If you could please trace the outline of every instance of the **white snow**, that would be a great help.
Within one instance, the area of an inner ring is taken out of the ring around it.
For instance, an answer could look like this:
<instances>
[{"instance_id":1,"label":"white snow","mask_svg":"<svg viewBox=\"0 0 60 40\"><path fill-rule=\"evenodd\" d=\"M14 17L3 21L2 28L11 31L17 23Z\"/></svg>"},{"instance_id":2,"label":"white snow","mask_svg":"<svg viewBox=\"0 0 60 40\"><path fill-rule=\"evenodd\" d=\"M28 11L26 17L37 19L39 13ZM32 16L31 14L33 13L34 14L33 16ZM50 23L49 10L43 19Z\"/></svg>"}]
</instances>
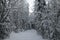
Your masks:
<instances>
[{"instance_id":1,"label":"white snow","mask_svg":"<svg viewBox=\"0 0 60 40\"><path fill-rule=\"evenodd\" d=\"M44 40L41 36L37 34L36 30L31 29L33 30L28 30L24 32L14 33L13 31L10 35L10 38L4 40Z\"/></svg>"}]
</instances>

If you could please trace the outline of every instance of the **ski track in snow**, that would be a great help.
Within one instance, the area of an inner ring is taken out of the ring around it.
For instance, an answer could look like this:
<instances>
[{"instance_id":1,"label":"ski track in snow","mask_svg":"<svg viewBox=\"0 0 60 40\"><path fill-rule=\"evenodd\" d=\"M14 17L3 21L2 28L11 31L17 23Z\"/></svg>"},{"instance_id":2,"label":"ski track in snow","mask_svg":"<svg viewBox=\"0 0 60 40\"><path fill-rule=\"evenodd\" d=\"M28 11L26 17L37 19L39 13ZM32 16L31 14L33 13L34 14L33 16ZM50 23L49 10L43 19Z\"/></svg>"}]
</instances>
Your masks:
<instances>
[{"instance_id":1,"label":"ski track in snow","mask_svg":"<svg viewBox=\"0 0 60 40\"><path fill-rule=\"evenodd\" d=\"M31 29L33 30L28 30L24 32L14 33L13 31L10 35L10 38L4 40L44 40L41 36L37 34L36 30Z\"/></svg>"}]
</instances>

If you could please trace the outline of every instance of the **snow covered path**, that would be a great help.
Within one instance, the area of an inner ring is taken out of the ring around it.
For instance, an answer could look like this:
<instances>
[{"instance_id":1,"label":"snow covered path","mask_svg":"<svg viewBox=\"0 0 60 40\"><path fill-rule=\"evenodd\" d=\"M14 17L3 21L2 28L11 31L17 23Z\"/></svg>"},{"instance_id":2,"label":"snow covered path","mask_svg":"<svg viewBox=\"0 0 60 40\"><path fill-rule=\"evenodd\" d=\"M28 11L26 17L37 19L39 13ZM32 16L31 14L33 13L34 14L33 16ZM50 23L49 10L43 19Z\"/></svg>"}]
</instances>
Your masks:
<instances>
[{"instance_id":1,"label":"snow covered path","mask_svg":"<svg viewBox=\"0 0 60 40\"><path fill-rule=\"evenodd\" d=\"M24 32L16 33L12 32L9 39L4 39L7 40L44 40L41 36L37 34L36 30L31 29L33 30L28 30Z\"/></svg>"}]
</instances>

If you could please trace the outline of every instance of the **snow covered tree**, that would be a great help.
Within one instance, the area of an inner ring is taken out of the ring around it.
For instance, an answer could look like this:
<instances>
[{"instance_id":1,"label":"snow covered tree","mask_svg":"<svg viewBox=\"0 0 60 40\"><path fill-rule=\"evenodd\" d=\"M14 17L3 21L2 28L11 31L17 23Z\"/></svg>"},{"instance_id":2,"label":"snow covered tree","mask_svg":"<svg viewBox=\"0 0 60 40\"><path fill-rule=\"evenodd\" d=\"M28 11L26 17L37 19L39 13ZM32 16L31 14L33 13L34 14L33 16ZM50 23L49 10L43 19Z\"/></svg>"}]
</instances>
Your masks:
<instances>
[{"instance_id":1,"label":"snow covered tree","mask_svg":"<svg viewBox=\"0 0 60 40\"><path fill-rule=\"evenodd\" d=\"M10 30L9 32L9 27L8 22L9 24L9 20L8 17L9 19L8 15L9 11L7 3L7 0L0 0L0 39L3 39L9 36Z\"/></svg>"},{"instance_id":2,"label":"snow covered tree","mask_svg":"<svg viewBox=\"0 0 60 40\"><path fill-rule=\"evenodd\" d=\"M35 0L35 11L34 12L35 14L34 15L35 15L35 22L36 22L35 24L37 28L40 28L41 25L40 26L42 20L43 20L43 17L44 15L43 14L46 14L44 13L45 11L44 10L45 10L45 6L46 6L45 0ZM38 23L38 24L37 23ZM36 24L37 24L37 25Z\"/></svg>"},{"instance_id":3,"label":"snow covered tree","mask_svg":"<svg viewBox=\"0 0 60 40\"><path fill-rule=\"evenodd\" d=\"M41 1L39 0L36 2L36 6L35 6L35 15L36 17L35 17L35 21L36 21L35 24L38 29L38 30L42 35L44 38L49 38L50 40L59 40L60 36L59 35L60 35L60 33L59 30L60 28L59 25L60 25L59 20L60 19L60 16L59 13L60 13L59 9L60 10L60 6L59 5L60 5L60 1L59 0L52 0L48 2L48 4L45 4L45 2L43 1L42 0ZM42 6L39 8L39 6ZM39 25L36 25L36 24L39 24ZM44 3L43 5L42 3ZM40 4L39 1L40 1ZM41 3L41 2L43 2ZM38 4L39 4L39 5Z\"/></svg>"},{"instance_id":4,"label":"snow covered tree","mask_svg":"<svg viewBox=\"0 0 60 40\"><path fill-rule=\"evenodd\" d=\"M10 15L10 19L14 26L15 26L14 30L22 29L26 26L24 26L27 21L28 21L28 17L29 11L28 5L25 0L11 0L10 3L11 7L10 9L10 13L9 13Z\"/></svg>"},{"instance_id":5,"label":"snow covered tree","mask_svg":"<svg viewBox=\"0 0 60 40\"><path fill-rule=\"evenodd\" d=\"M55 28L53 29L55 29L54 33L53 37L54 36L53 38L56 40L60 40L60 31L59 33L60 26L59 28L60 22L59 24L60 14L59 16L60 12L60 10L59 12L60 8L59 4L60 6L60 1L58 0L52 0L51 3L52 8L51 6L51 8L53 12L55 15Z\"/></svg>"},{"instance_id":6,"label":"snow covered tree","mask_svg":"<svg viewBox=\"0 0 60 40\"><path fill-rule=\"evenodd\" d=\"M45 36L46 37L51 39L54 36L54 33L58 32L56 31L57 29L56 29L57 28L57 23L58 23L58 16L60 16L58 15L59 9L60 7L59 7L59 1L56 0L52 0L52 1L48 2L48 4L46 4L45 0L36 0L36 2L35 2L36 4L35 4L35 15L36 17L35 17L35 24L36 26L35 27L37 27L38 31L42 34L43 37ZM47 5L48 5L48 6ZM37 24L37 25L36 24ZM39 24L39 25L38 25ZM57 34L56 35L57 35Z\"/></svg>"}]
</instances>

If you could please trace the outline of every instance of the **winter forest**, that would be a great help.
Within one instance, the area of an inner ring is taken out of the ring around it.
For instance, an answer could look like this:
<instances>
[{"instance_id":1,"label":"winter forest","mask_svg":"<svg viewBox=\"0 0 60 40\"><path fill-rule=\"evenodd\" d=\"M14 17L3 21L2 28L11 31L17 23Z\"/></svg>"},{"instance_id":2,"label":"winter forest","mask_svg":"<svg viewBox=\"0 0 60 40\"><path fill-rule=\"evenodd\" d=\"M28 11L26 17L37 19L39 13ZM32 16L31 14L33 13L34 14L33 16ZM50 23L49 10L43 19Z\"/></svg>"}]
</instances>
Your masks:
<instances>
[{"instance_id":1,"label":"winter forest","mask_svg":"<svg viewBox=\"0 0 60 40\"><path fill-rule=\"evenodd\" d=\"M60 13L59 15L60 11L60 0L0 0L0 40L60 40Z\"/></svg>"}]
</instances>

